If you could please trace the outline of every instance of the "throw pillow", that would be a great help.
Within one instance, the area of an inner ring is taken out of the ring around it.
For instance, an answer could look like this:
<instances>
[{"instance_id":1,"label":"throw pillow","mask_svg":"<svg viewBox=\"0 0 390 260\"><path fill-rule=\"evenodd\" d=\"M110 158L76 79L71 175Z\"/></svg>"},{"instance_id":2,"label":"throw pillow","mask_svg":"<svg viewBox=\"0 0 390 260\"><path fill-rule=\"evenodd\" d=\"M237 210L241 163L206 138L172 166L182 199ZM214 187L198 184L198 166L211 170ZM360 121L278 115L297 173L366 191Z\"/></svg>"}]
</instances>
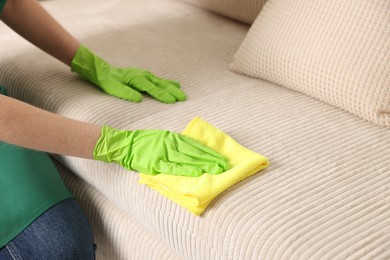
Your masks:
<instances>
[{"instance_id":1,"label":"throw pillow","mask_svg":"<svg viewBox=\"0 0 390 260\"><path fill-rule=\"evenodd\" d=\"M262 79L299 91L348 111L378 125L390 127L390 0L269 0L252 26L236 54L230 68L234 71Z\"/></svg>"}]
</instances>

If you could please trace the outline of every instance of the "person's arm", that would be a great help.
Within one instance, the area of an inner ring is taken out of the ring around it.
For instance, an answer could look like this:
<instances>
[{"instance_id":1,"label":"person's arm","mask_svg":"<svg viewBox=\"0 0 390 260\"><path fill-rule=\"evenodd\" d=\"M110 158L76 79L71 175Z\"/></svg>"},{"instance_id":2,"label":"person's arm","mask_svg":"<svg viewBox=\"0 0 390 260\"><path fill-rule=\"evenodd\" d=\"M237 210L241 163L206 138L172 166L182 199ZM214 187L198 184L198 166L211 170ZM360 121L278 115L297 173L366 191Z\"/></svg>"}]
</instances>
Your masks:
<instances>
[{"instance_id":1,"label":"person's arm","mask_svg":"<svg viewBox=\"0 0 390 260\"><path fill-rule=\"evenodd\" d=\"M12 29L26 39L41 49L69 66L77 50L80 46L80 43L59 24L40 4L37 0L7 0L3 10L0 16L1 20L7 24Z\"/></svg>"},{"instance_id":2,"label":"person's arm","mask_svg":"<svg viewBox=\"0 0 390 260\"><path fill-rule=\"evenodd\" d=\"M101 133L101 127L96 125L71 119L48 112L4 95L0 95L0 140L5 142L24 147L37 150L53 153L73 156L92 159L94 147Z\"/></svg>"},{"instance_id":3,"label":"person's arm","mask_svg":"<svg viewBox=\"0 0 390 260\"><path fill-rule=\"evenodd\" d=\"M93 124L75 120L51 113L0 94L0 141L32 149L53 153L116 163L127 169L155 175L161 173L190 176L199 176L206 172L210 174L219 174L228 169L228 161L216 152L192 139L166 130L121 130L105 126L101 127Z\"/></svg>"},{"instance_id":4,"label":"person's arm","mask_svg":"<svg viewBox=\"0 0 390 260\"><path fill-rule=\"evenodd\" d=\"M216 174L220 173L228 168L226 159L212 150L191 139L172 132L161 130L119 130L108 127L102 127L88 123L75 120L51 113L0 94L0 141L6 142L24 147L47 152L118 163L127 169L141 171L152 174L165 173L196 176L205 172ZM185 94L179 90L178 83L156 77L149 72L141 69L119 69L112 66L80 44L55 21L40 5L36 0L8 0L0 17L8 25L22 36L46 52L72 67L74 71L98 86L109 94L133 101L141 101L142 97L137 91L145 91L162 102L171 103L181 100L185 100ZM160 146L159 150L155 151L155 145ZM91 75L88 70L95 70ZM135 97L132 92L139 94ZM127 88L134 88L130 92Z\"/></svg>"},{"instance_id":5,"label":"person's arm","mask_svg":"<svg viewBox=\"0 0 390 260\"><path fill-rule=\"evenodd\" d=\"M70 34L35 0L8 0L0 17L7 25L23 37L44 51L71 67L72 71L77 73L81 76L100 88L105 92L110 95L134 102L140 102L143 98L141 92L146 92L151 96L165 103L173 103L186 100L186 95L180 88L180 84L175 81L157 77L148 71L143 69L135 68L117 68L112 66L103 59L81 44Z\"/></svg>"}]
</instances>

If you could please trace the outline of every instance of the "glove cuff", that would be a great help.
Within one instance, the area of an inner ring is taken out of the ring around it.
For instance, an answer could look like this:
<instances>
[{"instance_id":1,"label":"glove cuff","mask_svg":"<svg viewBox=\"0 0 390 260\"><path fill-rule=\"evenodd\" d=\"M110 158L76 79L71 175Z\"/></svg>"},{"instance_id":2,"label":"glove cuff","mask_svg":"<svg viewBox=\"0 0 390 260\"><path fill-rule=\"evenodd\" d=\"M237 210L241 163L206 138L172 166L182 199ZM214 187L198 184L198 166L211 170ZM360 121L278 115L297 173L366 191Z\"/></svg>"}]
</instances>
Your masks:
<instances>
[{"instance_id":1,"label":"glove cuff","mask_svg":"<svg viewBox=\"0 0 390 260\"><path fill-rule=\"evenodd\" d=\"M112 67L101 58L95 54L84 45L81 44L71 62L71 71L79 74L83 78L88 80L98 86L100 86L99 82L102 80L103 76L100 72L107 70L107 67Z\"/></svg>"},{"instance_id":2,"label":"glove cuff","mask_svg":"<svg viewBox=\"0 0 390 260\"><path fill-rule=\"evenodd\" d=\"M123 166L126 165L130 165L129 160L131 152L131 147L133 136L133 132L126 130L119 130L106 125L102 127L101 134L95 146L93 153L94 159L106 162L113 162L118 163Z\"/></svg>"}]
</instances>

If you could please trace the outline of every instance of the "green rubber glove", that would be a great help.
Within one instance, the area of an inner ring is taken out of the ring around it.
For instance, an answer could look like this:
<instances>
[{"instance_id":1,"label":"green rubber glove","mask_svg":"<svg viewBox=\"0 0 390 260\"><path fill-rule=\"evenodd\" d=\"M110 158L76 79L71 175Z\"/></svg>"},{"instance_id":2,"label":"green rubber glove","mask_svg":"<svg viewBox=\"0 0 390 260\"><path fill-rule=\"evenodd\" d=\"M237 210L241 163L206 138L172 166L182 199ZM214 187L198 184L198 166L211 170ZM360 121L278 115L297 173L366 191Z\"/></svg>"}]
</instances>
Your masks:
<instances>
[{"instance_id":1,"label":"green rubber glove","mask_svg":"<svg viewBox=\"0 0 390 260\"><path fill-rule=\"evenodd\" d=\"M213 150L201 144L197 141L191 138L172 132L164 130L139 130L131 131L114 129L108 126L103 126L100 137L94 149L94 158L101 161L117 163L129 170L135 170L142 173L154 175L161 173L194 177L200 176L204 173L215 174L220 174L228 169L228 164L226 159Z\"/></svg>"},{"instance_id":2,"label":"green rubber glove","mask_svg":"<svg viewBox=\"0 0 390 260\"><path fill-rule=\"evenodd\" d=\"M145 92L164 103L173 103L186 100L186 96L184 92L180 90L180 84L176 81L159 78L146 70L138 68L117 68L113 67L84 46L82 44L77 51L71 63L71 70L78 73L81 77L86 79L99 87L105 92L110 95L135 102L141 102L143 98L141 92Z\"/></svg>"}]
</instances>

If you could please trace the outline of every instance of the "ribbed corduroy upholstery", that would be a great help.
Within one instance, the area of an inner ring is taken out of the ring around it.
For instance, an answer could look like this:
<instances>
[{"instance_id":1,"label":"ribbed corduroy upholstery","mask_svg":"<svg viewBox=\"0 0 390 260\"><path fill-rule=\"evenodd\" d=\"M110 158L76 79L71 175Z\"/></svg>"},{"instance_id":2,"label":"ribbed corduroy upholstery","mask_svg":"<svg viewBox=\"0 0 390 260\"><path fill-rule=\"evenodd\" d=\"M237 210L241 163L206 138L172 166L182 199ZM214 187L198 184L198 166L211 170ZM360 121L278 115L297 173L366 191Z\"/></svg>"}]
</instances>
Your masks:
<instances>
[{"instance_id":1,"label":"ribbed corduroy upholstery","mask_svg":"<svg viewBox=\"0 0 390 260\"><path fill-rule=\"evenodd\" d=\"M336 0L269 0L265 6L236 54L231 68L235 71L272 82L304 93L344 109L373 123L390 128L390 1L386 0L359 1L355 0L340 1Z\"/></svg>"},{"instance_id":2,"label":"ribbed corduroy upholstery","mask_svg":"<svg viewBox=\"0 0 390 260\"><path fill-rule=\"evenodd\" d=\"M121 6L109 5L105 10L93 9L80 18L69 6L74 3L81 9L89 7L90 1L58 0L45 3L50 10L55 10L66 27L82 36L82 42L117 66L138 66L147 68L159 75L180 81L189 97L187 101L168 106L149 98L138 104L131 103L108 96L69 72L66 67L53 59L17 41L14 46L20 46L20 55L10 56L11 46L3 48L9 57L0 61L0 82L9 87L13 96L49 110L77 119L129 129L155 128L181 131L194 116L199 116L222 130L244 146L270 158L270 167L235 185L215 199L201 217L197 217L149 188L138 183L138 173L125 170L116 165L70 157L59 157L60 162L77 176L65 176L66 181L81 202L98 233L97 243L104 243L97 259L136 259L140 257L161 259L390 259L390 130L371 124L343 110L295 91L229 71L228 66L249 28L177 1L137 0L115 2ZM89 33L78 26L88 21L91 28ZM155 248L162 254L152 255L146 252ZM93 0L98 7L106 2ZM126 250L126 244L135 250Z\"/></svg>"}]
</instances>

